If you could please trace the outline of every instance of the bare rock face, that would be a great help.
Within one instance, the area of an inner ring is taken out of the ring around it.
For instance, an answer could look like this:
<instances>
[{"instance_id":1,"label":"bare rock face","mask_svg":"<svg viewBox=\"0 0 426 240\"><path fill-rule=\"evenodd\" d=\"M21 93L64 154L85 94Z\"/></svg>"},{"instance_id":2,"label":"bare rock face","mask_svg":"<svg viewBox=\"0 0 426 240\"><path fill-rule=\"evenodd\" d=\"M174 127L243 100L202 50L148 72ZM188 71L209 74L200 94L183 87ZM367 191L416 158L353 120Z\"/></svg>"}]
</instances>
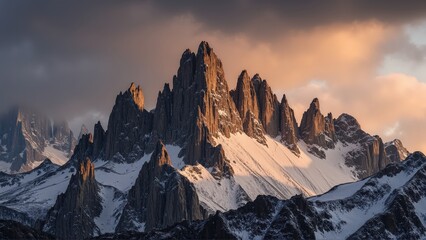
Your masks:
<instances>
[{"instance_id":1,"label":"bare rock face","mask_svg":"<svg viewBox=\"0 0 426 240\"><path fill-rule=\"evenodd\" d=\"M310 105L309 109L304 112L299 130L300 137L308 144L312 145L310 149L311 152L321 158L326 158L324 151L319 148L328 149L334 148L337 139L335 134L334 123L331 113L324 117L320 111L320 106L319 101L316 97Z\"/></svg>"},{"instance_id":2,"label":"bare rock face","mask_svg":"<svg viewBox=\"0 0 426 240\"><path fill-rule=\"evenodd\" d=\"M168 154L163 144L158 142L149 162L144 164L134 185L128 193L128 201L115 232L152 230L154 228L163 228L184 220L196 220L206 218L204 211L199 204L198 196L193 185L175 169L171 166L171 162Z\"/></svg>"},{"instance_id":3,"label":"bare rock face","mask_svg":"<svg viewBox=\"0 0 426 240\"><path fill-rule=\"evenodd\" d=\"M6 113L0 116L0 161L11 163L9 172L23 172L31 170L47 158L44 152L49 145L54 148L64 153L64 155L70 156L75 145L76 141L68 125L65 121L52 121L46 116L36 111L22 107L16 107L11 109Z\"/></svg>"},{"instance_id":4,"label":"bare rock face","mask_svg":"<svg viewBox=\"0 0 426 240\"><path fill-rule=\"evenodd\" d=\"M207 42L201 42L196 54L188 50L183 53L177 75L173 79L173 89L171 92L167 84L159 95L154 117L154 124L153 131L157 138L169 143L177 144L183 148L181 155L184 156L184 161L188 164L200 163L207 167L212 167L222 174L228 174L230 168L227 164L223 152L219 148L215 146L214 137L218 137L220 134L229 137L231 133L235 133L242 130L242 126L241 119L233 101L230 96L221 61L217 57Z\"/></svg>"},{"instance_id":5,"label":"bare rock face","mask_svg":"<svg viewBox=\"0 0 426 240\"><path fill-rule=\"evenodd\" d=\"M74 150L74 152L70 159L64 166L65 167L69 165L73 165L73 166L77 167L80 161L80 159L92 158L93 156L93 136L91 133L87 134L82 135L77 145Z\"/></svg>"},{"instance_id":6,"label":"bare rock face","mask_svg":"<svg viewBox=\"0 0 426 240\"><path fill-rule=\"evenodd\" d=\"M355 146L354 149L348 152L345 157L345 161L346 165L355 167L357 174L360 179L371 175L386 167L385 166L391 162L386 153L385 147L380 137L376 136L372 136L362 130L357 120L353 117L347 114L342 114L334 122L335 125L336 135L339 141L346 145L351 144Z\"/></svg>"},{"instance_id":7,"label":"bare rock face","mask_svg":"<svg viewBox=\"0 0 426 240\"><path fill-rule=\"evenodd\" d=\"M280 106L280 115L281 113L280 120L280 121L281 142L285 145L297 155L299 155L300 151L297 145L298 139L299 139L298 126L295 118L293 109L289 106L288 102L285 95L283 95Z\"/></svg>"},{"instance_id":8,"label":"bare rock face","mask_svg":"<svg viewBox=\"0 0 426 240\"><path fill-rule=\"evenodd\" d=\"M75 174L71 178L67 189L64 193L59 195L55 204L52 209L50 209L46 217L46 220L43 226L43 231L50 233L60 239L82 239L90 237L100 233L99 230L94 222L94 218L99 216L102 210L101 199L99 195L99 187L95 179L94 170L94 166L88 157L83 161L79 161L79 165Z\"/></svg>"},{"instance_id":9,"label":"bare rock face","mask_svg":"<svg viewBox=\"0 0 426 240\"><path fill-rule=\"evenodd\" d=\"M257 74L253 77L252 82L254 86L258 100L259 112L259 118L261 122L266 133L273 137L278 136L280 125L279 119L280 117L280 104L276 96L272 91L266 80L262 80L260 76Z\"/></svg>"},{"instance_id":10,"label":"bare rock face","mask_svg":"<svg viewBox=\"0 0 426 240\"><path fill-rule=\"evenodd\" d=\"M236 89L231 91L230 93L234 101L243 123L243 129L245 133L249 136L255 138L259 142L266 145L266 140L264 136L264 131L262 123L259 120L259 110L258 99L255 88L246 70L243 70L238 79Z\"/></svg>"},{"instance_id":11,"label":"bare rock face","mask_svg":"<svg viewBox=\"0 0 426 240\"><path fill-rule=\"evenodd\" d=\"M169 84L165 84L162 92L159 92L157 99L157 102L154 114L153 128L157 135L162 139L166 139L170 140L173 138L172 133L172 129L168 126L172 126L172 118L173 98L173 94L170 88Z\"/></svg>"},{"instance_id":12,"label":"bare rock face","mask_svg":"<svg viewBox=\"0 0 426 240\"><path fill-rule=\"evenodd\" d=\"M256 118L259 118L259 112L258 99L254 85L249 76L246 70L243 70L238 78L237 85L236 89L231 91L231 95L234 101L241 118L245 117L248 111L251 111Z\"/></svg>"},{"instance_id":13,"label":"bare rock face","mask_svg":"<svg viewBox=\"0 0 426 240\"><path fill-rule=\"evenodd\" d=\"M392 162L399 162L405 160L408 156L410 154L408 150L403 146L402 142L398 139L393 139L395 140L385 143L385 148L387 156L390 160Z\"/></svg>"},{"instance_id":14,"label":"bare rock face","mask_svg":"<svg viewBox=\"0 0 426 240\"><path fill-rule=\"evenodd\" d=\"M100 158L98 157L103 157L102 155L106 142L106 133L103 128L100 122L99 121L95 124L94 128L93 143L93 159Z\"/></svg>"},{"instance_id":15,"label":"bare rock face","mask_svg":"<svg viewBox=\"0 0 426 240\"><path fill-rule=\"evenodd\" d=\"M115 104L109 118L107 131L106 134L105 155L106 159L111 159L118 162L126 161L127 162L132 162L138 159L143 155L145 144L145 134L151 133L152 127L152 114L143 109L144 99L142 89L138 86L137 88L133 82L129 89L123 93L121 93L117 96Z\"/></svg>"}]
</instances>

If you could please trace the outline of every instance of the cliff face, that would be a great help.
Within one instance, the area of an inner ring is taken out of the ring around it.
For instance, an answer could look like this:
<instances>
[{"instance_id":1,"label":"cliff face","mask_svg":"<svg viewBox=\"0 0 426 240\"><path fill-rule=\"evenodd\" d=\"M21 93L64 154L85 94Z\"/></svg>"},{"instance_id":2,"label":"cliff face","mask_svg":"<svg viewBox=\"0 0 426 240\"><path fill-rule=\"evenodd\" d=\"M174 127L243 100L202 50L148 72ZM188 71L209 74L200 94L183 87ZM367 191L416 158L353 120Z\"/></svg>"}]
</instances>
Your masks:
<instances>
[{"instance_id":1,"label":"cliff face","mask_svg":"<svg viewBox=\"0 0 426 240\"><path fill-rule=\"evenodd\" d=\"M60 239L82 239L96 235L100 233L98 228L94 222L94 218L100 215L102 210L101 199L99 195L99 187L95 179L94 166L88 157L83 161L79 161L79 165L76 171L76 174L72 175L67 189L64 193L59 195L53 208L48 213L42 230L52 234Z\"/></svg>"},{"instance_id":2,"label":"cliff face","mask_svg":"<svg viewBox=\"0 0 426 240\"><path fill-rule=\"evenodd\" d=\"M259 112L259 118L265 130L265 132L275 138L278 135L280 126L279 121L279 102L275 94L274 95L271 88L268 84L267 81L262 79L257 73L252 80L258 98Z\"/></svg>"},{"instance_id":3,"label":"cliff face","mask_svg":"<svg viewBox=\"0 0 426 240\"><path fill-rule=\"evenodd\" d=\"M243 70L238 79L236 89L231 91L230 93L235 103L237 109L239 113L242 120L244 132L249 136L255 138L259 142L266 145L266 141L264 135L264 128L262 124L259 119L259 100L256 91L255 87L246 70Z\"/></svg>"},{"instance_id":4,"label":"cliff face","mask_svg":"<svg viewBox=\"0 0 426 240\"><path fill-rule=\"evenodd\" d=\"M385 148L387 156L390 160L392 162L397 162L405 160L408 156L409 155L409 151L403 146L402 142L398 139L393 139L395 140L385 143Z\"/></svg>"},{"instance_id":5,"label":"cliff face","mask_svg":"<svg viewBox=\"0 0 426 240\"><path fill-rule=\"evenodd\" d=\"M355 118L347 114L342 114L335 122L336 134L337 138L344 144L354 144L360 146L360 147L348 152L345 157L345 163L349 166L354 166L358 173L358 178L363 178L371 175L382 169L392 161L387 156L384 145L380 137L376 136L372 136L363 131Z\"/></svg>"},{"instance_id":6,"label":"cliff face","mask_svg":"<svg viewBox=\"0 0 426 240\"><path fill-rule=\"evenodd\" d=\"M47 116L27 108L18 107L10 109L7 113L0 116L0 160L11 165L8 169L2 169L2 171L11 172L23 172L32 170L47 158L49 158L57 164L64 164L68 157L72 155L76 141L72 132L69 128L67 122L63 121L51 121ZM61 155L51 154L58 149Z\"/></svg>"},{"instance_id":7,"label":"cliff face","mask_svg":"<svg viewBox=\"0 0 426 240\"><path fill-rule=\"evenodd\" d=\"M280 122L281 140L284 145L285 145L297 155L301 153L297 145L299 138L298 126L295 118L293 109L290 107L285 95L283 95L280 106Z\"/></svg>"},{"instance_id":8,"label":"cliff face","mask_svg":"<svg viewBox=\"0 0 426 240\"><path fill-rule=\"evenodd\" d=\"M335 133L334 126L334 121L331 113L324 117L320 110L320 106L319 101L316 97L311 103L309 109L304 112L301 123L299 129L300 137L308 144L314 145L310 148L310 152L314 154L321 158L326 158L324 151L320 149L329 149L334 148L335 144L337 140Z\"/></svg>"},{"instance_id":9,"label":"cliff face","mask_svg":"<svg viewBox=\"0 0 426 240\"><path fill-rule=\"evenodd\" d=\"M144 164L134 185L128 193L128 200L118 225L116 231L120 232L127 231L139 231L150 230L154 228L163 228L184 220L195 220L204 218L205 214L199 203L197 194L193 185L174 168L171 166L171 162L168 154L163 144L158 142L149 162Z\"/></svg>"},{"instance_id":10,"label":"cliff face","mask_svg":"<svg viewBox=\"0 0 426 240\"><path fill-rule=\"evenodd\" d=\"M143 109L144 105L144 99L142 89L138 86L137 88L133 82L129 89L123 93L119 94L116 99L115 104L109 118L107 132L106 132L105 155L106 159L111 159L117 162L132 162L140 158L143 154L145 146L145 134L150 133L152 129L152 114Z\"/></svg>"}]
</instances>

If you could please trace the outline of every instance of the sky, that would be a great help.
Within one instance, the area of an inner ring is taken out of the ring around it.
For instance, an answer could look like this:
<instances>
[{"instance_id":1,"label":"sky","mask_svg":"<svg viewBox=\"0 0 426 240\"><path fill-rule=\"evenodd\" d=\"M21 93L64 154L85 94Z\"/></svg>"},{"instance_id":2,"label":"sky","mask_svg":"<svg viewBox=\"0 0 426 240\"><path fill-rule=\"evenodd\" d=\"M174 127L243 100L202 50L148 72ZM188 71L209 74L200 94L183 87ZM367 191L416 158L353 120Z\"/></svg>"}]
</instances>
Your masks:
<instances>
[{"instance_id":1,"label":"sky","mask_svg":"<svg viewBox=\"0 0 426 240\"><path fill-rule=\"evenodd\" d=\"M226 77L230 88L235 88L237 77L244 68L251 76L257 73L271 85L280 100L284 93L294 109L299 124L302 115L314 97L319 97L322 113L332 112L336 118L342 113L348 113L357 118L363 129L373 135L378 134L386 141L399 138L410 151L419 150L426 152L426 1L363 0L303 1L257 1L247 0L225 1L96 1L1 1L0 2L0 112L16 104L29 105L42 110L53 116L66 119L77 135L82 122L91 130L98 119L106 126L117 93L127 89L132 82L142 85L147 109L155 108L156 97L165 82L171 83L183 51L188 48L194 51L202 40L208 41L223 63Z\"/></svg>"}]
</instances>

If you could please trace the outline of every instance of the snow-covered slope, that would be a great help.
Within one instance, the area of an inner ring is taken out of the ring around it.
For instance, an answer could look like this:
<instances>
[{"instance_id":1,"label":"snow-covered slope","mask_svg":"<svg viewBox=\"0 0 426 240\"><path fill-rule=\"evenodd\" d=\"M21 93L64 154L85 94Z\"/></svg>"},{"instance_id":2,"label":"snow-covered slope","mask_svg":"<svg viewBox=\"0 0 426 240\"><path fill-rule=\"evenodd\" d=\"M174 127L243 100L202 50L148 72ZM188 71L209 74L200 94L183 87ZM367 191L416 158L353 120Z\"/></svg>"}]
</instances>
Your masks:
<instances>
[{"instance_id":1,"label":"snow-covered slope","mask_svg":"<svg viewBox=\"0 0 426 240\"><path fill-rule=\"evenodd\" d=\"M16 175L2 174L0 177L0 205L28 215L33 221L44 218L47 212L54 204L58 195L65 192L69 183L71 175L75 173L75 168L71 165L67 165L61 168L49 162L42 164L35 169L29 172ZM101 195L103 209L101 215L95 221L102 233L113 232L121 214L121 211L126 201L125 193L131 188L143 164L150 159L150 154L147 154L139 160L133 163L116 163L105 161L99 159L94 162L96 179L101 185L100 197Z\"/></svg>"},{"instance_id":2,"label":"snow-covered slope","mask_svg":"<svg viewBox=\"0 0 426 240\"><path fill-rule=\"evenodd\" d=\"M189 222L183 222L167 229L145 233L128 233L120 235L106 235L99 239L139 238L150 239L179 238L218 239L426 239L426 180L426 158L421 152L416 152L400 163L394 163L372 176L357 182L340 185L324 194L306 199L301 195L297 195L288 200L280 200L271 196L259 196L253 201L240 208L223 213L217 213L206 220Z\"/></svg>"},{"instance_id":3,"label":"snow-covered slope","mask_svg":"<svg viewBox=\"0 0 426 240\"><path fill-rule=\"evenodd\" d=\"M311 196L323 193L338 184L357 180L353 173L353 169L348 167L344 163L344 155L358 146L344 145L338 142L335 148L326 150L327 158L321 159L307 151L306 145L300 140L299 145L301 152L298 157L281 143L266 135L265 137L267 145L259 143L256 139L248 137L245 133L237 133L228 138L222 136L214 140L217 144L221 144L234 172L233 177L216 179L208 170L199 164L195 166L187 166L180 172L195 184L198 194L203 205L213 212L217 210L224 211L237 208L249 200L253 200L259 195L271 195L285 200L296 194L302 193L306 196Z\"/></svg>"}]
</instances>

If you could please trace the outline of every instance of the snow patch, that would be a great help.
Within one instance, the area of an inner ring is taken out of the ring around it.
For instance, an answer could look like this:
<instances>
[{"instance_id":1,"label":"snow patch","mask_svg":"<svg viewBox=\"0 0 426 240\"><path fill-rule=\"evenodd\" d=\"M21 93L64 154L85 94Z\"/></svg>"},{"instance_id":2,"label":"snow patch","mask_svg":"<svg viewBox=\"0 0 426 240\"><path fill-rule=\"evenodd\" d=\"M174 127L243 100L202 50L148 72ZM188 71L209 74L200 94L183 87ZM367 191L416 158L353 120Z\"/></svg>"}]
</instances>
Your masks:
<instances>
[{"instance_id":1,"label":"snow patch","mask_svg":"<svg viewBox=\"0 0 426 240\"><path fill-rule=\"evenodd\" d=\"M68 160L68 158L67 153L64 152L54 148L52 145L47 145L44 149L42 155L46 156L46 158L48 158L54 163L61 166L67 162ZM35 168L40 164L43 162L38 162L37 166L32 166Z\"/></svg>"},{"instance_id":2,"label":"snow patch","mask_svg":"<svg viewBox=\"0 0 426 240\"><path fill-rule=\"evenodd\" d=\"M116 198L116 194L117 190L110 186L102 186L101 184L99 193L102 200L102 211L99 217L95 218L94 221L96 225L100 229L101 234L108 233L112 233L114 232L119 220L119 217L124 207L125 203L124 198L120 197Z\"/></svg>"}]
</instances>

